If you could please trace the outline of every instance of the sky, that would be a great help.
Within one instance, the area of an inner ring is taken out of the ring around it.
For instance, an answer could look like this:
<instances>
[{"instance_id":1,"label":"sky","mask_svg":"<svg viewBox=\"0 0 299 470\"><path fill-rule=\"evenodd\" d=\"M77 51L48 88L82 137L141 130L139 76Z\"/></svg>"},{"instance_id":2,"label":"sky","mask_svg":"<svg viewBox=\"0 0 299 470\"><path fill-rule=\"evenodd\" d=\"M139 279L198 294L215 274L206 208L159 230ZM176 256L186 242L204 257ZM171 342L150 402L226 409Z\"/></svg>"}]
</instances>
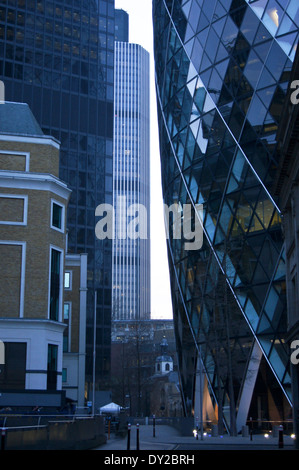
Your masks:
<instances>
[{"instance_id":1,"label":"sky","mask_svg":"<svg viewBox=\"0 0 299 470\"><path fill-rule=\"evenodd\" d=\"M166 247L165 228L163 214L163 205L161 185L158 131L154 77L153 41L152 18L152 0L115 0L115 8L125 10L129 15L129 41L140 45L150 53L150 67L151 75L150 79L151 107L151 139L150 143L151 147L150 151L151 177L151 317L156 319L167 319L172 318L172 309L170 291L169 274Z\"/></svg>"}]
</instances>

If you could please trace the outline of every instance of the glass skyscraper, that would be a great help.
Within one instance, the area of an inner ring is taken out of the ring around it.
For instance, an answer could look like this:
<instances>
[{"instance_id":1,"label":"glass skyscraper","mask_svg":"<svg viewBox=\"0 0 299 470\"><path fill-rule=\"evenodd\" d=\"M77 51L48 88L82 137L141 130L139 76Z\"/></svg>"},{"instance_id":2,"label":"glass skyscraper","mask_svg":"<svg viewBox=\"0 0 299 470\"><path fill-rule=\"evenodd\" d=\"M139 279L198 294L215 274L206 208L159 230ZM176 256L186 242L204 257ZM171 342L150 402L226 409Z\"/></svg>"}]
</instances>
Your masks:
<instances>
[{"instance_id":1,"label":"glass skyscraper","mask_svg":"<svg viewBox=\"0 0 299 470\"><path fill-rule=\"evenodd\" d=\"M127 12L121 9L116 9L115 12L115 41L126 42L130 41L129 40L129 17Z\"/></svg>"},{"instance_id":2,"label":"glass skyscraper","mask_svg":"<svg viewBox=\"0 0 299 470\"><path fill-rule=\"evenodd\" d=\"M149 79L149 53L139 45L130 43L126 41L115 41L115 105L114 118L114 165L113 172L115 220L115 238L113 242L113 267L112 316L113 320L145 320L150 318L150 126ZM127 231L129 224L135 221L137 232L133 234ZM125 233L120 236L120 230Z\"/></svg>"},{"instance_id":3,"label":"glass skyscraper","mask_svg":"<svg viewBox=\"0 0 299 470\"><path fill-rule=\"evenodd\" d=\"M72 191L68 212L68 246L70 252L84 252L88 254L88 293L86 370L88 383L92 381L93 349L94 290L98 289L96 368L97 382L109 372L110 356L112 253L111 240L97 241L95 234L95 207L104 202L112 202L113 134L114 0L11 0L0 2L0 78L5 83L6 101L27 102L44 132L57 138L61 143L60 166L60 178L68 184Z\"/></svg>"},{"instance_id":4,"label":"glass skyscraper","mask_svg":"<svg viewBox=\"0 0 299 470\"><path fill-rule=\"evenodd\" d=\"M200 389L205 397L204 419L218 417L230 431L239 431L249 417L256 419L290 418L292 405L289 353L286 341L287 321L285 281L285 259L279 197L274 197L272 189L278 167L276 134L280 121L298 41L299 3L295 0L153 0L154 41L163 193L164 201L168 206L175 203L190 204L194 209L194 217L200 218L203 232L203 247L196 251L185 251L183 242L170 235L168 245L174 316L184 408L187 416L201 412ZM203 204L203 214L196 212L195 204ZM205 373L205 382L198 380L202 377L200 363Z\"/></svg>"}]
</instances>

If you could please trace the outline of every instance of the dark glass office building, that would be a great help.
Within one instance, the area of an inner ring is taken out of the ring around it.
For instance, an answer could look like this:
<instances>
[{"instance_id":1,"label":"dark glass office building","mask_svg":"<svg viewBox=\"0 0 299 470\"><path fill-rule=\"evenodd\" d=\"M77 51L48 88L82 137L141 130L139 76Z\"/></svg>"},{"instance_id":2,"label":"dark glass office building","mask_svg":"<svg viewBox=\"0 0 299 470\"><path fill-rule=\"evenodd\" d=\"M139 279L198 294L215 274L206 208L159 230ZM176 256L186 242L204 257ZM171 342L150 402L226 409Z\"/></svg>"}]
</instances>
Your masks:
<instances>
[{"instance_id":1,"label":"dark glass office building","mask_svg":"<svg viewBox=\"0 0 299 470\"><path fill-rule=\"evenodd\" d=\"M129 17L128 13L121 9L116 9L115 12L115 41L126 42L130 41L129 40Z\"/></svg>"},{"instance_id":2,"label":"dark glass office building","mask_svg":"<svg viewBox=\"0 0 299 470\"><path fill-rule=\"evenodd\" d=\"M202 394L204 406L203 420L222 422L232 432L240 431L250 416L255 423L291 418L292 403L289 354L286 341L287 321L285 262L279 195L274 197L273 186L278 168L276 135L285 101L298 40L299 3L295 0L153 0L154 43L163 193L164 201L168 206L175 203L191 205L203 228L203 244L200 250L186 251L183 241L169 235L168 249L174 314L183 400L186 415L201 416ZM203 212L196 211L196 204L202 204Z\"/></svg>"},{"instance_id":3,"label":"dark glass office building","mask_svg":"<svg viewBox=\"0 0 299 470\"><path fill-rule=\"evenodd\" d=\"M60 178L67 182L72 191L68 212L68 246L70 252L88 252L88 293L86 373L88 382L92 382L93 362L93 342L94 290L98 289L96 368L97 381L101 388L101 380L109 372L110 354L111 304L111 242L97 240L95 236L95 209L98 204L112 201L113 115L114 18L114 0L8 0L0 2L0 79L4 81L6 101L27 102L44 132L55 137L61 142L60 169Z\"/></svg>"}]
</instances>

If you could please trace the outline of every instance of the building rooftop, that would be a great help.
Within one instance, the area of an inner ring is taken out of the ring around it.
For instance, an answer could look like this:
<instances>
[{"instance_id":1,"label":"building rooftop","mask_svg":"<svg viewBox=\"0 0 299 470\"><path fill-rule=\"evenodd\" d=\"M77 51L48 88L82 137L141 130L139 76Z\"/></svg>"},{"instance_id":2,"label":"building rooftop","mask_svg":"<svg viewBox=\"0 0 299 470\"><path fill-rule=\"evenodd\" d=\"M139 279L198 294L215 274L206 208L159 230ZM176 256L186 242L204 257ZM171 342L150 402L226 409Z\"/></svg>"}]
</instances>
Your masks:
<instances>
[{"instance_id":1,"label":"building rooftop","mask_svg":"<svg viewBox=\"0 0 299 470\"><path fill-rule=\"evenodd\" d=\"M162 356L158 356L156 359L156 362L173 362L173 360L171 356L167 355L160 355Z\"/></svg>"},{"instance_id":2,"label":"building rooftop","mask_svg":"<svg viewBox=\"0 0 299 470\"><path fill-rule=\"evenodd\" d=\"M0 134L10 134L28 136L36 136L43 137L44 134L38 123L35 118L30 108L26 103L5 102L0 105Z\"/></svg>"}]
</instances>

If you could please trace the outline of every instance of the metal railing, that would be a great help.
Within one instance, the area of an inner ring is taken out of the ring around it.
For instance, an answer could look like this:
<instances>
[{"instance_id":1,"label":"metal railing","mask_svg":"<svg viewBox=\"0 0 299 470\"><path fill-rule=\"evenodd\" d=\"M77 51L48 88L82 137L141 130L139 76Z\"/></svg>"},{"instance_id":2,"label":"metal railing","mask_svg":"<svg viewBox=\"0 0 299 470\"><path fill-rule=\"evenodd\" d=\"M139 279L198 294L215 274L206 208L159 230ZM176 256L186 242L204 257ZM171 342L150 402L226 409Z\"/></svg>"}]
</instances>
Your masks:
<instances>
[{"instance_id":1,"label":"metal railing","mask_svg":"<svg viewBox=\"0 0 299 470\"><path fill-rule=\"evenodd\" d=\"M72 426L65 429L71 429L75 422L79 427L78 429L86 429L83 424L83 428L80 423L89 421L91 422L99 418L98 416L71 414L42 414L38 415L34 414L14 414L12 413L7 415L0 415L0 450L4 450L8 447L8 443L14 433L24 433L23 435L26 440L27 436L27 432L33 431L37 433L34 437L36 440L44 443L49 441L49 432L51 437L51 435L55 434L56 424L64 426ZM104 435L104 423L99 435ZM81 439L85 439L84 431L81 431ZM32 438L29 437L28 443L32 444ZM57 434L54 439L59 439L59 434ZM89 429L93 430L94 426ZM21 444L23 439L21 438ZM2 423L1 418L3 418Z\"/></svg>"}]
</instances>

